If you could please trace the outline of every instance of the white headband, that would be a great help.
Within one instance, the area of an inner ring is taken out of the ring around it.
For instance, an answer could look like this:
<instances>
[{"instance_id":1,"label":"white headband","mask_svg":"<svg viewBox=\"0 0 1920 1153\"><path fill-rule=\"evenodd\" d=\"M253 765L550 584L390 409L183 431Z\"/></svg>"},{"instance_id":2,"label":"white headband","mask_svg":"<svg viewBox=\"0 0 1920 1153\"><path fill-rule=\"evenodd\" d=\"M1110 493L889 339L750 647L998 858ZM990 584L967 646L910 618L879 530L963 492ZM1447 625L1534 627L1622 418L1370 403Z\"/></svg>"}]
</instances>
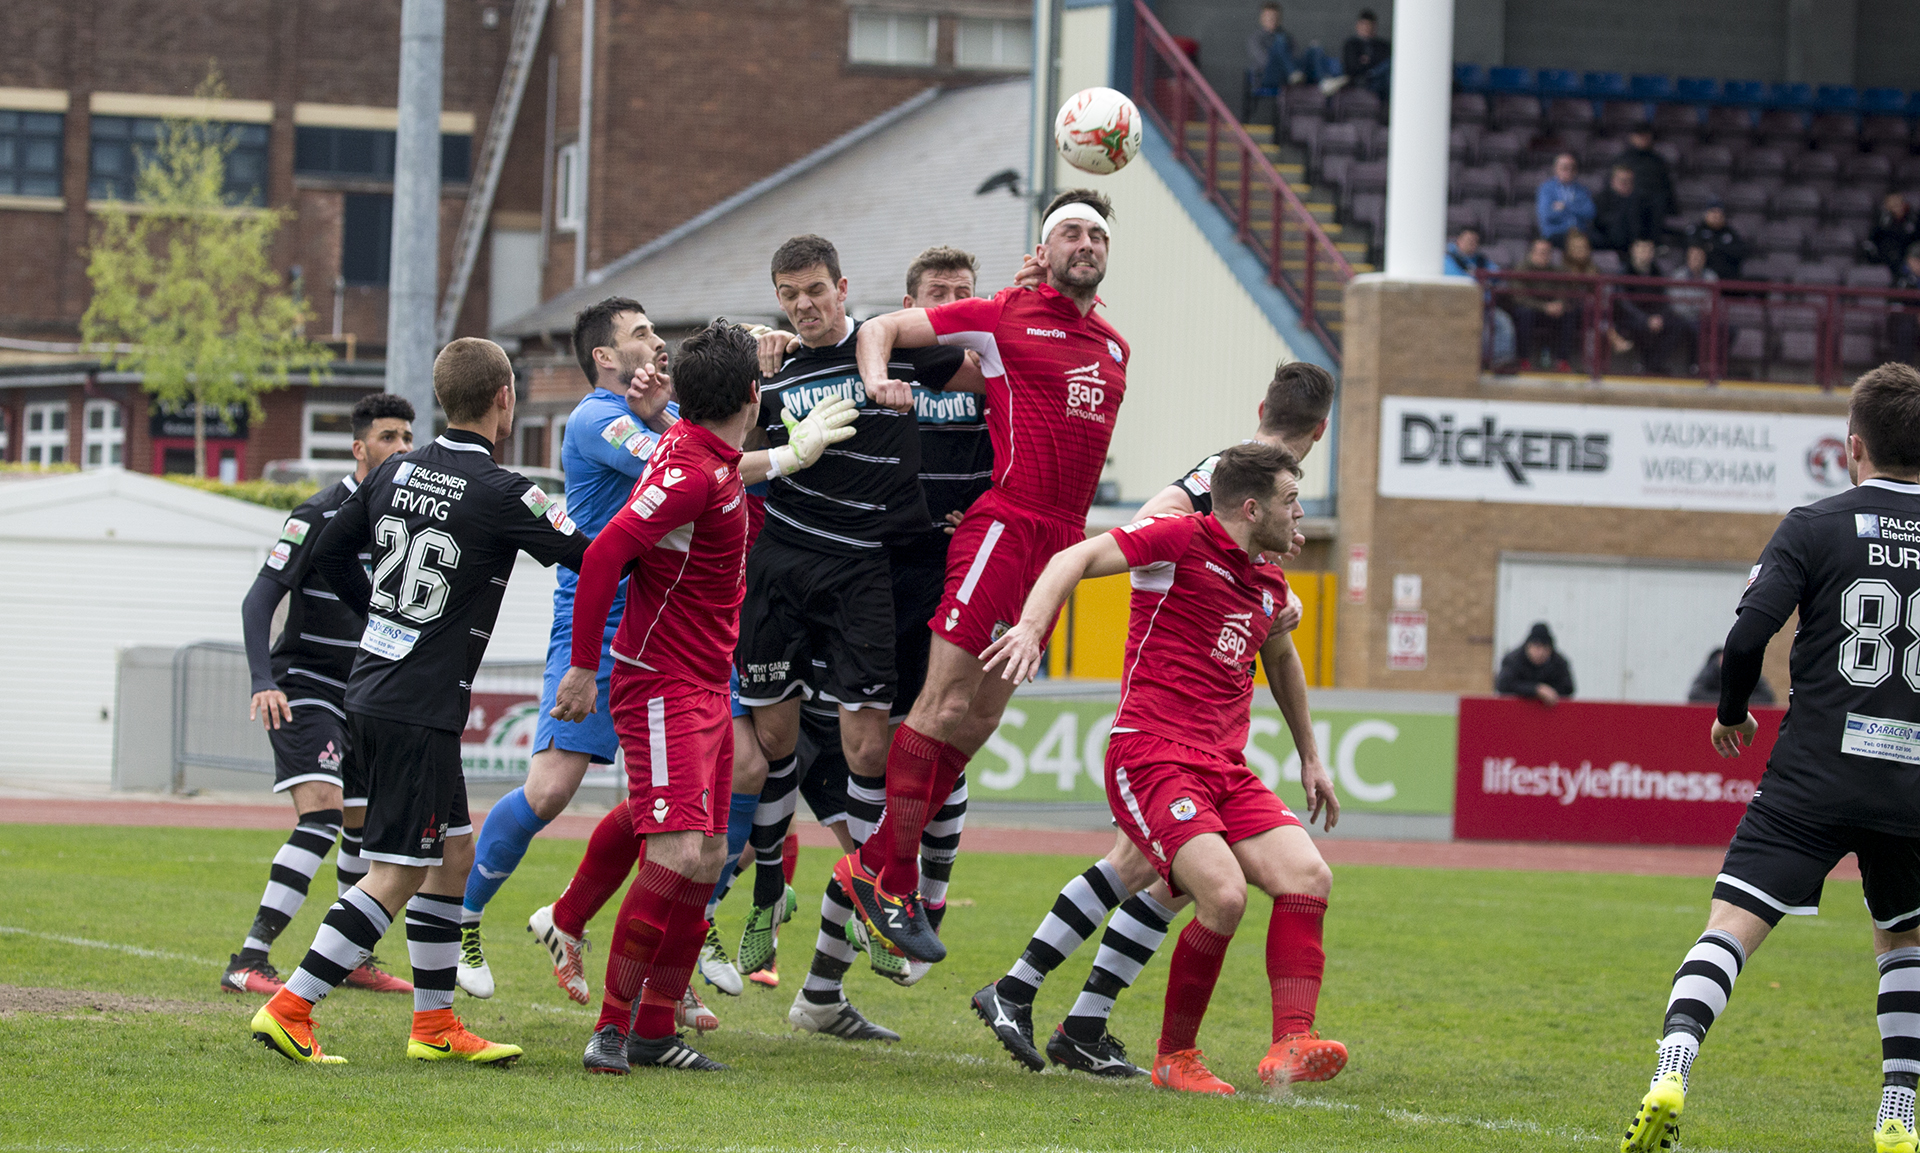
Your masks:
<instances>
[{"instance_id":1,"label":"white headband","mask_svg":"<svg viewBox=\"0 0 1920 1153\"><path fill-rule=\"evenodd\" d=\"M1110 223L1093 208L1085 203L1076 201L1063 205L1045 218L1041 232L1041 242L1045 243L1056 226L1067 220L1081 220L1106 232L1110 241L1113 235Z\"/></svg>"}]
</instances>

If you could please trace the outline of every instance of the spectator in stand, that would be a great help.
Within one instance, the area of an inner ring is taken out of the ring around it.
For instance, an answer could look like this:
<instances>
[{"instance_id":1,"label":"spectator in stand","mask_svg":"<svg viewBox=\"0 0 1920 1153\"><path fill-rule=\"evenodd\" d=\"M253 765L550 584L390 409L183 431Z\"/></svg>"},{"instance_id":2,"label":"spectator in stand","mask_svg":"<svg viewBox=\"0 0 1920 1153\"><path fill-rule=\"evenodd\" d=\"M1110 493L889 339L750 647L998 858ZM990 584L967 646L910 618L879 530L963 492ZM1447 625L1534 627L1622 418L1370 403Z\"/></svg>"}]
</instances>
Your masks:
<instances>
[{"instance_id":1,"label":"spectator in stand","mask_svg":"<svg viewBox=\"0 0 1920 1153\"><path fill-rule=\"evenodd\" d=\"M1571 152L1562 152L1554 158L1551 177L1539 185L1536 194L1536 223L1539 234L1556 248L1561 246L1567 233L1575 228L1584 231L1592 229L1596 211L1594 200L1584 185L1577 182L1578 162Z\"/></svg>"},{"instance_id":2,"label":"spectator in stand","mask_svg":"<svg viewBox=\"0 0 1920 1153\"><path fill-rule=\"evenodd\" d=\"M1866 246L1865 259L1871 262L1885 265L1898 277L1911 246L1920 238L1920 219L1902 193L1895 191L1887 194L1877 215Z\"/></svg>"},{"instance_id":3,"label":"spectator in stand","mask_svg":"<svg viewBox=\"0 0 1920 1153\"><path fill-rule=\"evenodd\" d=\"M1709 655L1701 670L1696 675L1689 689L1687 699L1689 703L1717 703L1721 698L1723 648L1715 648ZM1771 705L1776 701L1775 693L1763 675L1758 682L1749 701L1754 704Z\"/></svg>"},{"instance_id":4,"label":"spectator in stand","mask_svg":"<svg viewBox=\"0 0 1920 1153\"><path fill-rule=\"evenodd\" d=\"M1478 226L1467 224L1459 230L1453 243L1449 244L1443 264L1443 275L1473 278L1478 271L1495 272L1500 268L1480 249L1481 235ZM1514 320L1505 311L1495 305L1491 289L1489 285L1482 295L1491 330L1490 361L1497 372L1509 367L1515 359L1516 345Z\"/></svg>"},{"instance_id":5,"label":"spectator in stand","mask_svg":"<svg viewBox=\"0 0 1920 1153\"><path fill-rule=\"evenodd\" d=\"M1343 45L1340 76L1323 81L1322 88L1330 95L1349 83L1355 83L1373 92L1384 101L1388 98L1390 79L1390 42L1377 36L1378 16L1370 9L1363 9L1357 17L1354 36L1348 38Z\"/></svg>"},{"instance_id":6,"label":"spectator in stand","mask_svg":"<svg viewBox=\"0 0 1920 1153\"><path fill-rule=\"evenodd\" d=\"M1638 349L1641 354L1643 372L1652 375L1666 375L1677 330L1665 292L1657 287L1625 286L1614 299L1614 327L1611 337L1615 352L1622 354ZM1628 266L1621 275L1646 279L1660 279L1663 275L1655 261L1655 245L1652 239L1638 239L1629 247Z\"/></svg>"},{"instance_id":7,"label":"spectator in stand","mask_svg":"<svg viewBox=\"0 0 1920 1153\"><path fill-rule=\"evenodd\" d=\"M1526 365L1540 367L1543 358L1557 371L1569 372L1579 334L1580 311L1578 301L1579 286L1560 280L1514 280L1508 303L1515 322L1518 354ZM1529 273L1557 272L1555 248L1546 237L1532 240L1525 262L1514 271Z\"/></svg>"},{"instance_id":8,"label":"spectator in stand","mask_svg":"<svg viewBox=\"0 0 1920 1153\"><path fill-rule=\"evenodd\" d=\"M1609 183L1595 200L1594 239L1597 247L1618 252L1626 260L1635 241L1643 240L1658 241L1664 230L1663 218L1652 198L1640 190L1634 168L1624 164L1616 164L1611 171Z\"/></svg>"},{"instance_id":9,"label":"spectator in stand","mask_svg":"<svg viewBox=\"0 0 1920 1153\"><path fill-rule=\"evenodd\" d=\"M1592 277L1600 274L1593 260L1593 243L1587 232L1575 228L1563 237L1561 271L1569 276L1582 277Z\"/></svg>"},{"instance_id":10,"label":"spectator in stand","mask_svg":"<svg viewBox=\"0 0 1920 1153\"><path fill-rule=\"evenodd\" d=\"M1633 170L1636 188L1649 199L1660 221L1679 213L1670 166L1665 158L1652 149L1654 134L1651 123L1642 122L1629 131L1628 146L1612 163L1616 168L1623 165Z\"/></svg>"},{"instance_id":11,"label":"spectator in stand","mask_svg":"<svg viewBox=\"0 0 1920 1153\"><path fill-rule=\"evenodd\" d=\"M1892 360L1920 367L1920 360L1916 360L1916 354L1920 352L1920 301L1892 301L1887 318L1887 331ZM1891 287L1902 292L1920 292L1920 244L1913 244L1906 251L1904 260L1895 272Z\"/></svg>"},{"instance_id":12,"label":"spectator in stand","mask_svg":"<svg viewBox=\"0 0 1920 1153\"><path fill-rule=\"evenodd\" d=\"M1689 227L1683 237L1689 247L1700 247L1706 252L1706 267L1720 280L1739 280L1743 263L1750 256L1750 244L1728 221L1723 202L1717 198L1708 204L1700 221Z\"/></svg>"},{"instance_id":13,"label":"spectator in stand","mask_svg":"<svg viewBox=\"0 0 1920 1153\"><path fill-rule=\"evenodd\" d=\"M1283 12L1280 4L1269 2L1262 5L1258 19L1258 29L1247 41L1248 59L1261 79L1260 87L1276 89L1285 85L1315 82L1340 74L1339 62L1334 60L1315 42L1297 53L1290 35L1282 24Z\"/></svg>"},{"instance_id":14,"label":"spectator in stand","mask_svg":"<svg viewBox=\"0 0 1920 1153\"><path fill-rule=\"evenodd\" d=\"M1708 254L1705 247L1690 243L1686 250L1685 265L1669 274L1670 280L1690 282L1690 285L1669 285L1667 292L1671 343L1684 351L1683 365L1690 375L1698 375L1700 318L1712 308L1714 290L1696 286L1716 282L1719 278L1708 265Z\"/></svg>"},{"instance_id":15,"label":"spectator in stand","mask_svg":"<svg viewBox=\"0 0 1920 1153\"><path fill-rule=\"evenodd\" d=\"M1504 656L1495 681L1495 690L1498 694L1533 698L1550 707L1575 694L1575 688L1568 661L1555 648L1553 635L1545 621L1533 625L1524 643Z\"/></svg>"}]
</instances>

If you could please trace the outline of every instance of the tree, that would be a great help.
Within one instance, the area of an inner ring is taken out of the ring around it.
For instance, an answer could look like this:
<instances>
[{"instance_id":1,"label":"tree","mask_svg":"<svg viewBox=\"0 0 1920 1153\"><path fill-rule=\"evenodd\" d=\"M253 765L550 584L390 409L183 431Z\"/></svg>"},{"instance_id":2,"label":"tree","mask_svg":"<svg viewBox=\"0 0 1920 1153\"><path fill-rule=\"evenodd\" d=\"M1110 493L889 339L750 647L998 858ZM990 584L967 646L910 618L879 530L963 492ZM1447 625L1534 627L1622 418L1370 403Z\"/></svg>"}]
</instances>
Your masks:
<instances>
[{"instance_id":1,"label":"tree","mask_svg":"<svg viewBox=\"0 0 1920 1153\"><path fill-rule=\"evenodd\" d=\"M227 158L236 143L229 128L205 119L164 119L153 151L139 150L135 199L131 203L111 202L102 208L87 268L94 293L81 322L82 343L107 351L112 369L141 374L144 389L163 405L194 404L195 474L206 476L205 415L208 408L245 403L256 421L262 414L258 394L284 386L294 370L323 376L331 351L303 336L308 314L302 302L286 290L270 259L272 240L291 212L250 206L224 192ZM196 95L213 99L226 95L217 70L212 68Z\"/></svg>"}]
</instances>

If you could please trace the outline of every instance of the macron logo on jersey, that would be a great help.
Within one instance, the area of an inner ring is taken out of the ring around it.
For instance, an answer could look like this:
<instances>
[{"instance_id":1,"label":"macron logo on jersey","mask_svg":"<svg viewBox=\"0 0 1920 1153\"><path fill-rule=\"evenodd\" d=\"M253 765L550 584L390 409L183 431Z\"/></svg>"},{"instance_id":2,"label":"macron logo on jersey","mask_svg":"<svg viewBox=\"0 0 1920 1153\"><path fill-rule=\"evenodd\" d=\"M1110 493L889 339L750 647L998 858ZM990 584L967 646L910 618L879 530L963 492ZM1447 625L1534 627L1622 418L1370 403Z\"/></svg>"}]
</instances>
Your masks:
<instances>
[{"instance_id":1,"label":"macron logo on jersey","mask_svg":"<svg viewBox=\"0 0 1920 1153\"><path fill-rule=\"evenodd\" d=\"M1058 329L1046 329L1030 327L1026 329L1026 335L1056 339L1066 339L1068 334L1064 330Z\"/></svg>"}]
</instances>

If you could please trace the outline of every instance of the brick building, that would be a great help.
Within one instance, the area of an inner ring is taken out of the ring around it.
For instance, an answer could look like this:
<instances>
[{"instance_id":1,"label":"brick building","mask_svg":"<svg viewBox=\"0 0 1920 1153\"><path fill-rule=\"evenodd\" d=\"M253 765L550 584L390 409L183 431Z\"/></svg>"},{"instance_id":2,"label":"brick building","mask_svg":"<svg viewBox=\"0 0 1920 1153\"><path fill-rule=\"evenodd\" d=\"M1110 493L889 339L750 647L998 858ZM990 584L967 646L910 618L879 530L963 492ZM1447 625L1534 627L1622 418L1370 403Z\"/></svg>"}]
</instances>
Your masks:
<instances>
[{"instance_id":1,"label":"brick building","mask_svg":"<svg viewBox=\"0 0 1920 1153\"><path fill-rule=\"evenodd\" d=\"M175 426L151 412L135 381L105 372L70 348L89 297L84 255L100 200L129 194L136 149L163 116L200 115L238 129L228 190L252 202L292 210L275 258L311 308L310 337L336 342L342 362L323 386L300 382L266 399L264 420L219 429L208 469L255 477L268 459L337 454L341 406L382 381L400 6L379 0L75 0L71 3L0 5L0 249L10 258L0 263L0 460L113 464L154 471L181 467ZM1029 70L1031 6L1019 0L647 0L550 0L526 57L529 72L455 333L475 336L571 287L595 270L926 89ZM534 0L448 0L442 128L441 282L444 289L479 150L490 127L519 16ZM212 103L191 97L212 62L222 71L229 97ZM588 81L589 132L581 149L582 78Z\"/></svg>"}]
</instances>

